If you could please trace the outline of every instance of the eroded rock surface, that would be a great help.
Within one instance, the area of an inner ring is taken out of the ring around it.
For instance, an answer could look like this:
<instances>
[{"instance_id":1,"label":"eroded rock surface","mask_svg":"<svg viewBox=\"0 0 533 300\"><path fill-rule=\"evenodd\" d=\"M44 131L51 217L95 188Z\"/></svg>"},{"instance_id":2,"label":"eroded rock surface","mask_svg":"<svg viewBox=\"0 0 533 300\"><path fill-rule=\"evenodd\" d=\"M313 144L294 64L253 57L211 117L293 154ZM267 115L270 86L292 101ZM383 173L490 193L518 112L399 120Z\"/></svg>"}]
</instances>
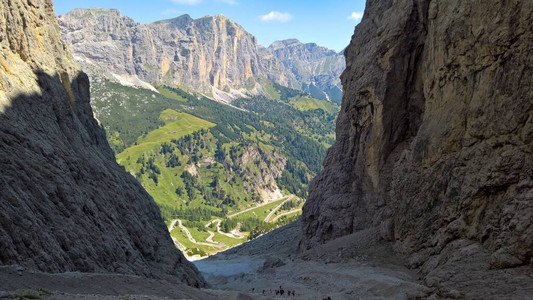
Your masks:
<instances>
[{"instance_id":1,"label":"eroded rock surface","mask_svg":"<svg viewBox=\"0 0 533 300\"><path fill-rule=\"evenodd\" d=\"M258 93L263 79L268 79L282 85L311 92L316 96L325 99L340 100L340 82L338 78L344 66L343 56L325 48L312 44L302 44L285 41L275 42L270 48L262 48L257 43L257 38L248 32L241 26L223 15L207 16L194 20L188 15L146 24L136 23L130 18L113 9L76 9L58 18L64 39L76 57L90 68L96 65L106 72L110 72L119 76L124 80L142 85L139 80L153 84L166 84L188 88L226 102L249 93Z\"/></svg>"},{"instance_id":2,"label":"eroded rock surface","mask_svg":"<svg viewBox=\"0 0 533 300\"><path fill-rule=\"evenodd\" d=\"M194 286L204 286L205 282L196 269L174 246L156 204L137 181L117 164L102 129L94 118L89 102L89 82L87 76L79 70L61 39L60 32L51 0L14 0L0 2L0 121L0 265L18 264L30 269L52 272L78 271L87 272L110 272L139 275L185 282Z\"/></svg>"},{"instance_id":3,"label":"eroded rock surface","mask_svg":"<svg viewBox=\"0 0 533 300\"><path fill-rule=\"evenodd\" d=\"M191 87L209 94L212 87L222 90L231 87L242 87L248 84L252 84L262 69L257 50L256 38L247 32L242 27L223 16L208 16L195 20L186 15L171 19L147 24L137 24L130 18L122 15L118 10L104 9L76 9L58 18L66 43L71 47L74 54L90 62L94 62L119 75L137 76L143 80L152 83L163 83Z\"/></svg>"},{"instance_id":4,"label":"eroded rock surface","mask_svg":"<svg viewBox=\"0 0 533 300\"><path fill-rule=\"evenodd\" d=\"M529 265L533 255L533 91L531 85L533 78L533 30L533 1L389 0L369 0L362 23L357 26L351 44L345 51L347 67L341 78L344 91L342 106L337 123L337 142L329 151L324 163L324 170L311 184L309 199L303 209L303 232L302 249L312 248L324 242L368 228L378 228L383 239L394 242L395 250L409 256L409 266L422 268L427 273L446 264L448 258L482 253L492 269ZM476 253L468 242L460 247L446 247L455 241L469 241L481 246ZM454 249L455 255L445 254L444 249Z\"/></svg>"}]
</instances>

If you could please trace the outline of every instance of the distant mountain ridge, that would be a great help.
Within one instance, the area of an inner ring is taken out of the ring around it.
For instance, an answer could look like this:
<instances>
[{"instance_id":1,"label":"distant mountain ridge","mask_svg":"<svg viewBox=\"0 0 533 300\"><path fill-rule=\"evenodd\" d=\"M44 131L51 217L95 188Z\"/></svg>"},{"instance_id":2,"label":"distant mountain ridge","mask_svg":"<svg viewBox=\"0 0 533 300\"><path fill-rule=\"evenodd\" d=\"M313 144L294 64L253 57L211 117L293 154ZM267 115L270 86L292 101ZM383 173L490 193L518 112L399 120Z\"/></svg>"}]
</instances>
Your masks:
<instances>
[{"instance_id":1,"label":"distant mountain ridge","mask_svg":"<svg viewBox=\"0 0 533 300\"><path fill-rule=\"evenodd\" d=\"M294 74L296 82L301 85L296 87L319 99L325 99L330 100L339 104L342 97L342 89L339 76L345 68L345 60L343 55L334 51L313 43L302 44L298 39L287 39L289 40L276 41L263 51L272 53L275 57L281 61L285 68Z\"/></svg>"},{"instance_id":2,"label":"distant mountain ridge","mask_svg":"<svg viewBox=\"0 0 533 300\"><path fill-rule=\"evenodd\" d=\"M291 39L290 47L282 48L274 46L288 44L287 41L276 42L268 48L263 48L257 44L257 39L238 24L222 15L210 16L194 19L187 15L146 24L140 24L114 9L76 9L58 18L63 37L76 58L84 64L96 65L124 83L147 87L145 83L171 85L189 88L223 102L230 102L234 99L247 94L262 94L261 81L267 79L284 86L303 90L321 99L341 100L339 75L344 67L344 57L328 49L311 44L303 44ZM286 60L290 56L293 62Z\"/></svg>"}]
</instances>

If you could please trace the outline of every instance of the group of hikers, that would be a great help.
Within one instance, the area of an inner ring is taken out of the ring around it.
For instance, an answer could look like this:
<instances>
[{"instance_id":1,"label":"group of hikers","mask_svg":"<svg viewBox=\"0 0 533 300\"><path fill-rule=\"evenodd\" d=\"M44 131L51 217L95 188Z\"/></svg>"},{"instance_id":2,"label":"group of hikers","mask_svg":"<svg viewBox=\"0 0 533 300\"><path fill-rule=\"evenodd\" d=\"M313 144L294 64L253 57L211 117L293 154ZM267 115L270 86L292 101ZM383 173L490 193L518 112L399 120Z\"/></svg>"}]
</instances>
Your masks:
<instances>
[{"instance_id":1,"label":"group of hikers","mask_svg":"<svg viewBox=\"0 0 533 300\"><path fill-rule=\"evenodd\" d=\"M275 295L283 296L285 294L285 290L283 289L281 285L278 287L280 288L275 290ZM287 290L287 296L296 296L296 294L295 290ZM267 290L263 289L262 292L263 295L267 293ZM325 300L330 300L332 299L328 296L329 297L322 299ZM255 291L255 288L252 288L252 293L256 292ZM272 289L271 289L268 291L272 294L273 293Z\"/></svg>"},{"instance_id":2,"label":"group of hikers","mask_svg":"<svg viewBox=\"0 0 533 300\"><path fill-rule=\"evenodd\" d=\"M275 290L275 295L283 296L285 294L285 290L283 289L281 285L278 287L280 288ZM287 296L296 296L296 294L295 290L287 290ZM262 292L262 294L266 294L267 292L267 290L263 289ZM252 292L255 292L255 288L252 288ZM269 289L270 293L273 293L272 289Z\"/></svg>"}]
</instances>

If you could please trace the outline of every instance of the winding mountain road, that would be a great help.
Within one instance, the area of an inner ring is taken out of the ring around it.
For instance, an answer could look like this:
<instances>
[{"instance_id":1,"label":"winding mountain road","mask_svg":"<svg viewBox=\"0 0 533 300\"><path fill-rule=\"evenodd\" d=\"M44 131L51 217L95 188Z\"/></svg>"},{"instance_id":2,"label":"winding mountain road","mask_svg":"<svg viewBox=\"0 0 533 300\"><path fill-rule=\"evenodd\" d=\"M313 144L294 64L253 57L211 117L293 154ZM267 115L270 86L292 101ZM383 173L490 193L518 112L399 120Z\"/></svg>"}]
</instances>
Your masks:
<instances>
[{"instance_id":1,"label":"winding mountain road","mask_svg":"<svg viewBox=\"0 0 533 300\"><path fill-rule=\"evenodd\" d=\"M240 239L244 238L244 236L243 234L239 232L237 233L232 233L236 230L234 229L231 233L227 233L220 230L222 220L218 219L214 219L206 224L205 226L206 228L210 226L213 223L217 223L217 232L220 234L222 234L231 238L235 238ZM240 229L240 224L238 226Z\"/></svg>"},{"instance_id":2,"label":"winding mountain road","mask_svg":"<svg viewBox=\"0 0 533 300\"><path fill-rule=\"evenodd\" d=\"M241 239L245 238L245 236L240 230L240 229L242 225L241 223L238 223L236 228L231 231L230 233L237 237L237 238Z\"/></svg>"},{"instance_id":3,"label":"winding mountain road","mask_svg":"<svg viewBox=\"0 0 533 300\"><path fill-rule=\"evenodd\" d=\"M293 198L292 196L289 196L288 199L287 199L280 204L275 208L265 217L264 222L269 222L270 219L285 203Z\"/></svg>"},{"instance_id":4,"label":"winding mountain road","mask_svg":"<svg viewBox=\"0 0 533 300\"><path fill-rule=\"evenodd\" d=\"M227 216L229 218L235 217L236 216L247 212L264 206L267 205L271 204L273 202L281 200L285 198L288 198L288 196L277 199L276 199L272 201L266 202L257 206L246 209L232 214Z\"/></svg>"},{"instance_id":5,"label":"winding mountain road","mask_svg":"<svg viewBox=\"0 0 533 300\"><path fill-rule=\"evenodd\" d=\"M169 233L177 226L184 232L191 243L211 247L223 248L227 245L223 243L217 242L213 240L215 233L209 230L206 231L210 234L206 239L206 242L202 242L196 241L190 232L182 223L181 219L173 219L168 229ZM273 202L286 199L270 212L264 220L265 222L269 222L273 216L282 206L285 203L293 198L293 195L279 198L280 199L269 199L271 200L260 205L237 212L227 216L228 219L250 211L270 204ZM206 224L205 227L208 228L213 223L217 223L216 228L217 232L230 238L239 239L244 239L245 235L240 231L241 225L239 222L236 228L229 233L223 232L221 229L222 220L218 219L214 219ZM171 237L174 243L181 251L185 251L186 249L175 237ZM299 208L295 210L283 213L275 217L272 221L273 223L283 216L300 210Z\"/></svg>"},{"instance_id":6,"label":"winding mountain road","mask_svg":"<svg viewBox=\"0 0 533 300\"><path fill-rule=\"evenodd\" d=\"M279 215L278 215L272 219L272 223L275 223L279 218L284 216L287 215L300 211L301 211L301 208L298 208L296 209L282 213Z\"/></svg>"},{"instance_id":7,"label":"winding mountain road","mask_svg":"<svg viewBox=\"0 0 533 300\"><path fill-rule=\"evenodd\" d=\"M179 228L183 230L184 234L185 233L189 240L191 242L198 245L202 245L212 247L222 248L226 246L218 243L209 243L199 242L194 239L191 234L189 230L184 226L183 225L180 219L176 219L174 220L173 220L170 227L169 226L169 230L170 232L174 228L176 223L177 223Z\"/></svg>"},{"instance_id":8,"label":"winding mountain road","mask_svg":"<svg viewBox=\"0 0 533 300\"><path fill-rule=\"evenodd\" d=\"M180 251L184 252L186 249L177 239L171 236L171 238L173 242L178 248ZM173 230L177 221L178 220L173 220L170 225L168 229L169 233Z\"/></svg>"}]
</instances>

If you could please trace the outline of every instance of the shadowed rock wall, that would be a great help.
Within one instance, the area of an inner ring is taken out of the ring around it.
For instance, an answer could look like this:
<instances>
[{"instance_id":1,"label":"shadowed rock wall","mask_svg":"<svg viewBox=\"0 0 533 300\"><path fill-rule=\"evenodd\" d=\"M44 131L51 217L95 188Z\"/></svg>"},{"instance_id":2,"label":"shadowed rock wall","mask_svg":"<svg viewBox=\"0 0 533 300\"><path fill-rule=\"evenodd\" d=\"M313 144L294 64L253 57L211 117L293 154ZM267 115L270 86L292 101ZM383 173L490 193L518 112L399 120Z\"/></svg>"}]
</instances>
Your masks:
<instances>
[{"instance_id":1,"label":"shadowed rock wall","mask_svg":"<svg viewBox=\"0 0 533 300\"><path fill-rule=\"evenodd\" d=\"M155 203L138 182L118 165L106 140L105 133L94 118L90 107L89 82L87 76L74 64L71 56L62 42L51 0L11 0L0 2L0 229L0 264L18 264L34 269L50 272L79 271L86 272L113 272L139 275L185 282L191 285L205 286L205 282L196 269L174 246Z\"/></svg>"}]
</instances>

